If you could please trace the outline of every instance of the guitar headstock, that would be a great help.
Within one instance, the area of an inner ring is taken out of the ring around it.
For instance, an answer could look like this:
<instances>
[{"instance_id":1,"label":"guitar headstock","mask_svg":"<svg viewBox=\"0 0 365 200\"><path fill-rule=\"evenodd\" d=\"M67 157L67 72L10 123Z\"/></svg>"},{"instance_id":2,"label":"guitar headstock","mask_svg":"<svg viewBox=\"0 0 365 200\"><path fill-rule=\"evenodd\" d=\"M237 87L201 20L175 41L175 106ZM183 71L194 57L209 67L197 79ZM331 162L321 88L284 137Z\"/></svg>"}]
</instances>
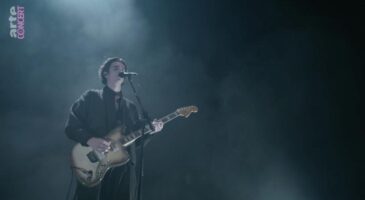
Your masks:
<instances>
[{"instance_id":1,"label":"guitar headstock","mask_svg":"<svg viewBox=\"0 0 365 200\"><path fill-rule=\"evenodd\" d=\"M198 112L198 107L194 106L185 106L187 107L183 107L176 110L177 113L181 116L185 117L185 118L189 117L191 113L195 113Z\"/></svg>"}]
</instances>

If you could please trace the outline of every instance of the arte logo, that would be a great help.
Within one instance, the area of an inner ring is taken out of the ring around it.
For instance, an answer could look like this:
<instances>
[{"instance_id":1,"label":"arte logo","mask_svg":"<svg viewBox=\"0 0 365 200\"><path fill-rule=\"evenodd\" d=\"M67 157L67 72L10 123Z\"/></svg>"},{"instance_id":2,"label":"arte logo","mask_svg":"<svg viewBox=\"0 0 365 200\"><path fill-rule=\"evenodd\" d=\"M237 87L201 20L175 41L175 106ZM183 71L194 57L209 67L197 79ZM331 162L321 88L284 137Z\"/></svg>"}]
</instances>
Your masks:
<instances>
[{"instance_id":1,"label":"arte logo","mask_svg":"<svg viewBox=\"0 0 365 200\"><path fill-rule=\"evenodd\" d=\"M25 35L25 27L24 29L25 21L25 11L24 7L18 5L16 6L12 6L10 9L10 15L9 19L10 25L10 33L9 33L12 38L19 39L24 39Z\"/></svg>"}]
</instances>

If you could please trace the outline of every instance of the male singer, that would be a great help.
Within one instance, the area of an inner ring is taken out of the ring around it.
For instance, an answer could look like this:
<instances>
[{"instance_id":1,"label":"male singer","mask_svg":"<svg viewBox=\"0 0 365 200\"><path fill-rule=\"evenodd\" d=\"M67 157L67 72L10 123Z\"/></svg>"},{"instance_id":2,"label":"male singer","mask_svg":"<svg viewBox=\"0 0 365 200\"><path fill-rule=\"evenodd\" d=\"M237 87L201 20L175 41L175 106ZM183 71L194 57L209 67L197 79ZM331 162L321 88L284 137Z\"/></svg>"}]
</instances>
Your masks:
<instances>
[{"instance_id":1,"label":"male singer","mask_svg":"<svg viewBox=\"0 0 365 200\"><path fill-rule=\"evenodd\" d=\"M119 77L119 73L127 71L127 66L125 62L122 58L115 57L109 58L100 66L99 75L104 86L101 90L92 89L87 91L72 105L69 117L66 123L65 131L67 136L71 139L95 150L99 152L105 152L110 150L110 143L103 138L109 131L118 126L123 125L127 127L126 135L127 134L144 126L144 121L140 118L135 104L123 96L122 89L124 78ZM86 187L79 183L77 185L76 191L74 199L79 200L132 200L136 199L137 185L138 181L136 175L136 157L138 146L143 145L144 141L138 141L128 147L127 149L131 157L130 161L124 165L110 169L105 176L100 184L91 188ZM161 131L163 127L163 122L155 120L152 123L155 132Z\"/></svg>"}]
</instances>

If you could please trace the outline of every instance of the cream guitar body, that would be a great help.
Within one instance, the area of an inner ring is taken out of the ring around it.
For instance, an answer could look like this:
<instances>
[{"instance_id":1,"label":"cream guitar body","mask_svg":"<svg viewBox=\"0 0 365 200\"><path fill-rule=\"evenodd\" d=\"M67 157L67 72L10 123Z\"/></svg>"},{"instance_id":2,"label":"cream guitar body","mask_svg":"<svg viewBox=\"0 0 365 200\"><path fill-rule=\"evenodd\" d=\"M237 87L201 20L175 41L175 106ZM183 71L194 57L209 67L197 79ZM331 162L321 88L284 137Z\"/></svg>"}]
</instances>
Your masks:
<instances>
[{"instance_id":1,"label":"cream guitar body","mask_svg":"<svg viewBox=\"0 0 365 200\"><path fill-rule=\"evenodd\" d=\"M71 155L71 166L78 181L85 186L90 187L98 185L102 180L104 176L108 170L114 167L123 165L129 162L129 155L125 148L134 142L139 138L146 134L153 134L153 132L147 127L131 133L125 136L124 131L125 131L124 127L117 127L108 133L104 139L111 142L111 147L110 151L103 153L96 151L89 147L77 144L73 147ZM190 106L178 109L174 112L160 119L164 124L174 119L179 116L183 116L187 118L192 112L197 112L198 108L195 106Z\"/></svg>"},{"instance_id":2,"label":"cream guitar body","mask_svg":"<svg viewBox=\"0 0 365 200\"><path fill-rule=\"evenodd\" d=\"M105 153L99 153L98 151L94 151L92 148L78 144L74 146L71 157L72 167L77 178L79 182L88 187L92 187L100 183L105 174L110 168L126 164L129 160L129 155L124 146L119 141L124 139L122 132L123 127L118 127L110 132L105 138L106 140L111 141L111 150Z\"/></svg>"}]
</instances>

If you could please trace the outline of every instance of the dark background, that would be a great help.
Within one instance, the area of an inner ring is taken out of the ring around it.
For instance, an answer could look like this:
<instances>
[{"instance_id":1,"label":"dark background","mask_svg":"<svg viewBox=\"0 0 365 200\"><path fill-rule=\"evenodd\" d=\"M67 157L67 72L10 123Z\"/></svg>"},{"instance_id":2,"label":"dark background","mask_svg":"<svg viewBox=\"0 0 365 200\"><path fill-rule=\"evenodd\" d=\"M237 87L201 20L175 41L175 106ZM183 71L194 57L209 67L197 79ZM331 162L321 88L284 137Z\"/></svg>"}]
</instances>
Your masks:
<instances>
[{"instance_id":1,"label":"dark background","mask_svg":"<svg viewBox=\"0 0 365 200\"><path fill-rule=\"evenodd\" d=\"M364 5L351 0L342 2L293 0L219 1L215 0L181 1L159 0L89 0L27 1L1 1L0 24L1 71L0 84L0 149L1 155L0 182L0 199L60 200L65 198L71 175L69 168L69 154L74 143L65 137L63 130L70 106L86 89L102 87L97 75L98 66L108 57L121 56L127 61L130 70L140 73L135 81L142 100L153 117L160 117L182 106L197 105L200 111L189 118L176 120L166 125L163 131L146 148L143 199L156 200L204 199L221 200L289 200L364 199L364 139L363 134L364 68ZM9 35L9 8L14 5L25 6L26 35L24 40L11 39ZM129 86L125 84L124 88L131 99Z\"/></svg>"}]
</instances>

